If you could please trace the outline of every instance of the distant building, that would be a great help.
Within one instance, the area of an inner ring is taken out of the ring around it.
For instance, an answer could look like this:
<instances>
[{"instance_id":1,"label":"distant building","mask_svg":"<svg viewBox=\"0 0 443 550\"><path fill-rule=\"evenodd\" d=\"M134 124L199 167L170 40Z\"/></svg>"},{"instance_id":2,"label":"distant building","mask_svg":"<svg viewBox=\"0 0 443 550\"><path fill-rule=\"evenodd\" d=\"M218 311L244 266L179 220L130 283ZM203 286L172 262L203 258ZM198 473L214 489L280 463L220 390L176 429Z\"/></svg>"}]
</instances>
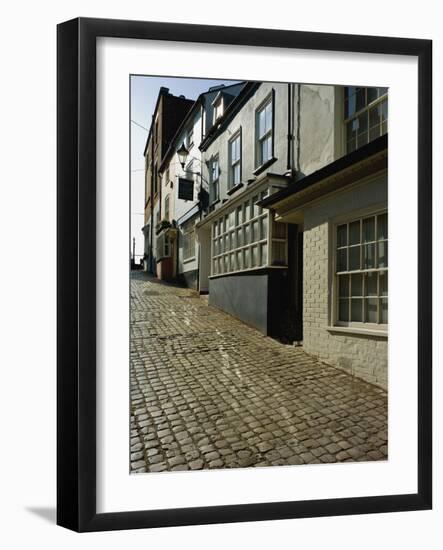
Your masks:
<instances>
[{"instance_id":1,"label":"distant building","mask_svg":"<svg viewBox=\"0 0 443 550\"><path fill-rule=\"evenodd\" d=\"M178 97L169 93L169 89L162 87L159 92L152 119L151 125L144 152L145 162L145 200L143 233L145 245L144 250L144 262L145 270L157 275L157 247L156 227L162 218L162 189L159 170L163 156L179 126L192 106L194 102L182 96Z\"/></svg>"},{"instance_id":2,"label":"distant building","mask_svg":"<svg viewBox=\"0 0 443 550\"><path fill-rule=\"evenodd\" d=\"M170 280L174 279L182 282L192 288L198 289L199 257L199 249L194 226L201 218L208 205L208 190L207 181L202 177L201 152L199 147L203 139L211 130L223 111L238 94L245 83L237 83L232 85L215 87L201 94L193 104L182 121L163 156L159 168L162 201L161 218L155 226L157 249L156 257L157 271L159 278ZM183 167L176 152L182 147L188 152Z\"/></svg>"}]
</instances>

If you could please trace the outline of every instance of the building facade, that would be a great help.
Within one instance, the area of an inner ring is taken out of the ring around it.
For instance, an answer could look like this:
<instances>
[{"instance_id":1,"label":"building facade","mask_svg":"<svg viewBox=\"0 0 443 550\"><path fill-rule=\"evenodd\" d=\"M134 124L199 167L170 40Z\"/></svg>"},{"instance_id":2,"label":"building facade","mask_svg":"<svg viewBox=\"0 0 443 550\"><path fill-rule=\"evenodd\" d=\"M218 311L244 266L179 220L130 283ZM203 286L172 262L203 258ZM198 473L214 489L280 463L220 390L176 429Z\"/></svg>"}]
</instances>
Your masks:
<instances>
[{"instance_id":1,"label":"building facade","mask_svg":"<svg viewBox=\"0 0 443 550\"><path fill-rule=\"evenodd\" d=\"M142 229L144 236L144 269L162 278L162 268L167 271L171 270L171 265L163 264L157 265L157 252L160 248L157 242L157 227L162 218L163 211L162 188L160 174L160 166L164 155L179 126L192 106L194 102L182 96L177 97L169 93L169 89L161 87L152 117L152 121L144 151L145 165L145 192L144 225ZM159 266L160 273L156 273Z\"/></svg>"},{"instance_id":2,"label":"building facade","mask_svg":"<svg viewBox=\"0 0 443 550\"><path fill-rule=\"evenodd\" d=\"M367 96L358 103L349 88L344 90L344 115L342 119L344 155L310 174L292 183L284 190L265 199L261 205L273 212L275 219L302 228L303 234L303 346L306 351L328 363L341 368L361 378L386 388L388 383L388 218L387 137L387 90L361 88L356 92Z\"/></svg>"},{"instance_id":3,"label":"building facade","mask_svg":"<svg viewBox=\"0 0 443 550\"><path fill-rule=\"evenodd\" d=\"M146 227L155 227L157 275L161 278L172 278L209 295L209 303L255 327L264 334L286 342L302 344L307 352L324 361L383 387L387 386L388 307L387 125L388 117L388 89L286 83L246 82L227 87L209 90L188 108L163 154L152 163L161 183L157 203L151 186L152 202L147 201Z\"/></svg>"},{"instance_id":4,"label":"building facade","mask_svg":"<svg viewBox=\"0 0 443 550\"><path fill-rule=\"evenodd\" d=\"M208 185L202 173L200 145L204 137L213 127L223 109L227 108L245 84L236 83L229 86L223 85L211 88L200 95L186 114L163 155L159 170L162 206L160 219L155 226L157 277L166 280L176 280L191 288L198 289L199 259L199 246L196 237L195 226L207 210L208 200ZM185 160L182 162L177 152L181 149L186 151Z\"/></svg>"}]
</instances>

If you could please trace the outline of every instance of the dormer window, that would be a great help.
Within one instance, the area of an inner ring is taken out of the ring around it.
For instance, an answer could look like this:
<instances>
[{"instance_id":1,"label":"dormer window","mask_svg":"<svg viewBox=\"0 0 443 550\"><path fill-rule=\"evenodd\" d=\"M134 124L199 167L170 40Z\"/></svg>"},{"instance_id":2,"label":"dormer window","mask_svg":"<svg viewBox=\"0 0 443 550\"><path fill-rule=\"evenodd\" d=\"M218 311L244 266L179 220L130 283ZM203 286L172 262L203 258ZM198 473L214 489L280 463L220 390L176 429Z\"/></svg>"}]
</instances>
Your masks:
<instances>
[{"instance_id":1,"label":"dormer window","mask_svg":"<svg viewBox=\"0 0 443 550\"><path fill-rule=\"evenodd\" d=\"M212 104L213 106L213 122L214 124L222 117L223 113L223 97L221 93L219 93L214 100Z\"/></svg>"}]
</instances>

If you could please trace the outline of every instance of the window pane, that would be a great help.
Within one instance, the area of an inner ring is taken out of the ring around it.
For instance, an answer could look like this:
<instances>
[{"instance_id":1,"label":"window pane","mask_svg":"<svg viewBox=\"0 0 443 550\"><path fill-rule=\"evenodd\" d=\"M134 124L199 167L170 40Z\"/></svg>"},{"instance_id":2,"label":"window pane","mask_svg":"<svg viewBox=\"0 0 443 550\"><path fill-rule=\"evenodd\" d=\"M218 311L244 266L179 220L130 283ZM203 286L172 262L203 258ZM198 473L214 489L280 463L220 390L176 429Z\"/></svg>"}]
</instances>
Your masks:
<instances>
[{"instance_id":1,"label":"window pane","mask_svg":"<svg viewBox=\"0 0 443 550\"><path fill-rule=\"evenodd\" d=\"M230 267L231 271L235 271L236 270L235 255L236 254L232 253L230 255Z\"/></svg>"},{"instance_id":2,"label":"window pane","mask_svg":"<svg viewBox=\"0 0 443 550\"><path fill-rule=\"evenodd\" d=\"M379 301L375 298L370 298L365 300L365 305L366 309L365 314L365 322L373 323L377 323L378 322L377 317L377 303Z\"/></svg>"},{"instance_id":3,"label":"window pane","mask_svg":"<svg viewBox=\"0 0 443 550\"><path fill-rule=\"evenodd\" d=\"M358 119L353 119L347 123L347 128L346 133L347 137L347 141L354 140L357 138L358 123Z\"/></svg>"},{"instance_id":4,"label":"window pane","mask_svg":"<svg viewBox=\"0 0 443 550\"><path fill-rule=\"evenodd\" d=\"M363 269L371 269L375 268L375 244L369 244L363 246Z\"/></svg>"},{"instance_id":5,"label":"window pane","mask_svg":"<svg viewBox=\"0 0 443 550\"><path fill-rule=\"evenodd\" d=\"M365 88L356 88L355 98L356 104L356 111L357 111L361 109L365 106L366 102L366 97Z\"/></svg>"},{"instance_id":6,"label":"window pane","mask_svg":"<svg viewBox=\"0 0 443 550\"><path fill-rule=\"evenodd\" d=\"M229 272L229 259L228 255L225 255L224 258L224 271L225 273Z\"/></svg>"},{"instance_id":7,"label":"window pane","mask_svg":"<svg viewBox=\"0 0 443 550\"><path fill-rule=\"evenodd\" d=\"M285 265L286 263L286 242L282 242L272 241L273 261L273 265Z\"/></svg>"},{"instance_id":8,"label":"window pane","mask_svg":"<svg viewBox=\"0 0 443 550\"><path fill-rule=\"evenodd\" d=\"M363 295L363 291L362 284L363 276L360 274L354 274L352 275L351 276L351 296L355 297L356 296L361 296Z\"/></svg>"},{"instance_id":9,"label":"window pane","mask_svg":"<svg viewBox=\"0 0 443 550\"><path fill-rule=\"evenodd\" d=\"M388 273L386 272L380 272L379 275L379 292L381 296L387 296L388 294Z\"/></svg>"},{"instance_id":10,"label":"window pane","mask_svg":"<svg viewBox=\"0 0 443 550\"><path fill-rule=\"evenodd\" d=\"M261 137L265 134L266 131L265 126L265 111L263 108L258 114L258 136Z\"/></svg>"},{"instance_id":11,"label":"window pane","mask_svg":"<svg viewBox=\"0 0 443 550\"><path fill-rule=\"evenodd\" d=\"M363 234L363 242L368 242L375 241L375 217L371 217L363 220L363 226L362 230Z\"/></svg>"},{"instance_id":12,"label":"window pane","mask_svg":"<svg viewBox=\"0 0 443 550\"><path fill-rule=\"evenodd\" d=\"M224 238L225 240L224 248L225 252L230 250L230 243L229 236L227 233Z\"/></svg>"},{"instance_id":13,"label":"window pane","mask_svg":"<svg viewBox=\"0 0 443 550\"><path fill-rule=\"evenodd\" d=\"M339 297L342 298L347 298L349 295L349 275L342 275L340 276L339 277Z\"/></svg>"},{"instance_id":14,"label":"window pane","mask_svg":"<svg viewBox=\"0 0 443 550\"><path fill-rule=\"evenodd\" d=\"M339 302L339 320L341 321L348 322L349 320L349 300L347 299L340 299Z\"/></svg>"},{"instance_id":15,"label":"window pane","mask_svg":"<svg viewBox=\"0 0 443 550\"><path fill-rule=\"evenodd\" d=\"M252 233L251 242L255 242L258 240L259 240L258 224L258 220L257 220L253 222L252 223Z\"/></svg>"},{"instance_id":16,"label":"window pane","mask_svg":"<svg viewBox=\"0 0 443 550\"><path fill-rule=\"evenodd\" d=\"M235 235L236 237L236 232L234 231L230 233L230 236L231 250L236 248L236 240Z\"/></svg>"},{"instance_id":17,"label":"window pane","mask_svg":"<svg viewBox=\"0 0 443 550\"><path fill-rule=\"evenodd\" d=\"M380 322L384 324L388 323L388 298L384 298L380 300Z\"/></svg>"},{"instance_id":18,"label":"window pane","mask_svg":"<svg viewBox=\"0 0 443 550\"><path fill-rule=\"evenodd\" d=\"M384 268L388 266L388 243L387 241L383 241L378 243L378 267L382 268L383 267Z\"/></svg>"},{"instance_id":19,"label":"window pane","mask_svg":"<svg viewBox=\"0 0 443 550\"><path fill-rule=\"evenodd\" d=\"M360 222L359 220L349 224L349 245L357 244L360 243Z\"/></svg>"},{"instance_id":20,"label":"window pane","mask_svg":"<svg viewBox=\"0 0 443 550\"><path fill-rule=\"evenodd\" d=\"M243 268L243 263L242 259L243 255L242 251L237 251L236 255L237 269L239 269L239 270Z\"/></svg>"},{"instance_id":21,"label":"window pane","mask_svg":"<svg viewBox=\"0 0 443 550\"><path fill-rule=\"evenodd\" d=\"M367 273L366 276L366 295L369 296L377 296L377 273Z\"/></svg>"},{"instance_id":22,"label":"window pane","mask_svg":"<svg viewBox=\"0 0 443 550\"><path fill-rule=\"evenodd\" d=\"M350 139L347 143L346 151L349 153L353 152L356 148L357 144L356 142L356 138L352 138L354 139Z\"/></svg>"},{"instance_id":23,"label":"window pane","mask_svg":"<svg viewBox=\"0 0 443 550\"><path fill-rule=\"evenodd\" d=\"M272 127L272 102L269 102L265 109L265 117L266 131L270 130Z\"/></svg>"},{"instance_id":24,"label":"window pane","mask_svg":"<svg viewBox=\"0 0 443 550\"><path fill-rule=\"evenodd\" d=\"M349 266L348 270L350 271L359 270L360 268L360 246L354 246L349 248Z\"/></svg>"},{"instance_id":25,"label":"window pane","mask_svg":"<svg viewBox=\"0 0 443 550\"><path fill-rule=\"evenodd\" d=\"M388 228L387 213L377 216L377 239L379 240L383 240L388 238Z\"/></svg>"},{"instance_id":26,"label":"window pane","mask_svg":"<svg viewBox=\"0 0 443 550\"><path fill-rule=\"evenodd\" d=\"M347 246L347 225L345 224L337 227L337 247Z\"/></svg>"},{"instance_id":27,"label":"window pane","mask_svg":"<svg viewBox=\"0 0 443 550\"><path fill-rule=\"evenodd\" d=\"M260 251L261 265L267 265L268 258L267 257L267 245L268 244L264 243L260 245L261 250Z\"/></svg>"},{"instance_id":28,"label":"window pane","mask_svg":"<svg viewBox=\"0 0 443 550\"><path fill-rule=\"evenodd\" d=\"M251 267L256 267L258 264L258 248L257 246L253 246L252 248L251 246Z\"/></svg>"},{"instance_id":29,"label":"window pane","mask_svg":"<svg viewBox=\"0 0 443 550\"><path fill-rule=\"evenodd\" d=\"M245 201L244 219L244 221L248 221L249 220L251 216L250 215L250 201L247 201L246 203Z\"/></svg>"},{"instance_id":30,"label":"window pane","mask_svg":"<svg viewBox=\"0 0 443 550\"><path fill-rule=\"evenodd\" d=\"M272 228L273 238L281 239L285 239L286 237L286 227L284 223L277 222L273 221Z\"/></svg>"},{"instance_id":31,"label":"window pane","mask_svg":"<svg viewBox=\"0 0 443 550\"><path fill-rule=\"evenodd\" d=\"M379 128L381 119L381 105L379 104L369 110L369 127L371 128L375 127Z\"/></svg>"},{"instance_id":32,"label":"window pane","mask_svg":"<svg viewBox=\"0 0 443 550\"><path fill-rule=\"evenodd\" d=\"M378 98L378 88L374 87L369 87L371 88L367 88L367 102L368 104Z\"/></svg>"},{"instance_id":33,"label":"window pane","mask_svg":"<svg viewBox=\"0 0 443 550\"><path fill-rule=\"evenodd\" d=\"M244 245L249 244L250 240L250 225L248 224L244 226Z\"/></svg>"},{"instance_id":34,"label":"window pane","mask_svg":"<svg viewBox=\"0 0 443 550\"><path fill-rule=\"evenodd\" d=\"M237 247L239 247L243 246L243 232L242 228L238 228L240 229L237 229Z\"/></svg>"},{"instance_id":35,"label":"window pane","mask_svg":"<svg viewBox=\"0 0 443 550\"><path fill-rule=\"evenodd\" d=\"M249 268L250 264L250 252L249 248L246 248L244 251L244 257L243 255L244 263L244 267L245 269Z\"/></svg>"},{"instance_id":36,"label":"window pane","mask_svg":"<svg viewBox=\"0 0 443 550\"><path fill-rule=\"evenodd\" d=\"M339 272L343 271L347 271L347 249L340 249L338 250L337 251L337 271Z\"/></svg>"},{"instance_id":37,"label":"window pane","mask_svg":"<svg viewBox=\"0 0 443 550\"><path fill-rule=\"evenodd\" d=\"M218 255L219 251L218 250L218 239L216 239L213 243L213 245L214 255Z\"/></svg>"},{"instance_id":38,"label":"window pane","mask_svg":"<svg viewBox=\"0 0 443 550\"><path fill-rule=\"evenodd\" d=\"M267 239L267 233L268 223L267 216L266 216L260 219L261 226L261 233L260 238L263 239Z\"/></svg>"},{"instance_id":39,"label":"window pane","mask_svg":"<svg viewBox=\"0 0 443 550\"><path fill-rule=\"evenodd\" d=\"M240 165L239 163L235 165L233 169L233 182L231 182L235 185L239 183L240 183Z\"/></svg>"},{"instance_id":40,"label":"window pane","mask_svg":"<svg viewBox=\"0 0 443 550\"><path fill-rule=\"evenodd\" d=\"M362 299L352 299L351 302L351 321L360 322L362 321Z\"/></svg>"}]
</instances>

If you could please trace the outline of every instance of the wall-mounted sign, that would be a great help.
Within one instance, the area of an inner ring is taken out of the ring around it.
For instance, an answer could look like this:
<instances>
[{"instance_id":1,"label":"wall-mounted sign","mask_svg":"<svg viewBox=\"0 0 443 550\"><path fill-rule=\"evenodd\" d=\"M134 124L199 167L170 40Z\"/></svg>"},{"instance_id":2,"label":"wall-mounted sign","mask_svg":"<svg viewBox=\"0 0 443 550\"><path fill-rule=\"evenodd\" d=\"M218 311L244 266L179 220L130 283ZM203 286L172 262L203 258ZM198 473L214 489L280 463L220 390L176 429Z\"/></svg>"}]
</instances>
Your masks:
<instances>
[{"instance_id":1,"label":"wall-mounted sign","mask_svg":"<svg viewBox=\"0 0 443 550\"><path fill-rule=\"evenodd\" d=\"M183 178L178 178L178 198L185 200L193 200L194 196L194 182L195 181Z\"/></svg>"}]
</instances>

